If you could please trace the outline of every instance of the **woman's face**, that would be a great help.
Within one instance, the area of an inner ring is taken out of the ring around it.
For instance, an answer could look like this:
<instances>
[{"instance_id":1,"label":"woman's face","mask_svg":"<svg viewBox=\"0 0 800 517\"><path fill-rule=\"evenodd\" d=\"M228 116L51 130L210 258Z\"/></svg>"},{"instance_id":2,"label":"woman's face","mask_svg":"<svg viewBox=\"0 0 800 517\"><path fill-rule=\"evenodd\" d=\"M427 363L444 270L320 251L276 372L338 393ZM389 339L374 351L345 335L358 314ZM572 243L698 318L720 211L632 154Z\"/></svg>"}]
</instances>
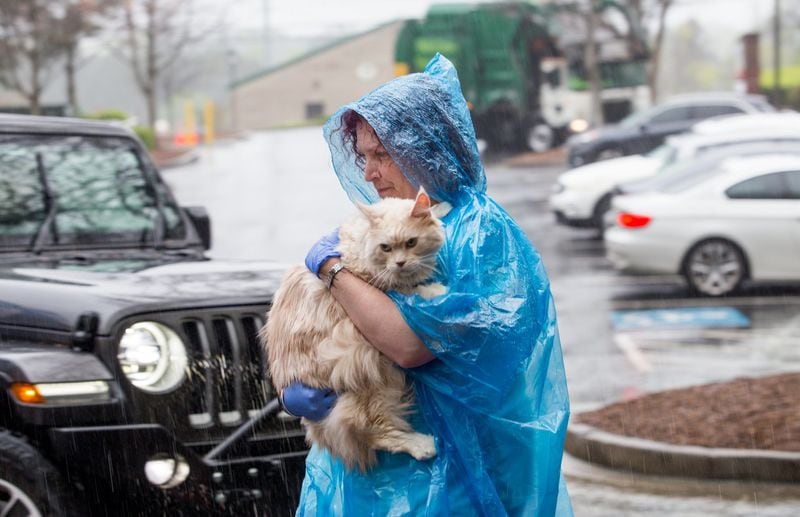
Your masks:
<instances>
[{"instance_id":1,"label":"woman's face","mask_svg":"<svg viewBox=\"0 0 800 517\"><path fill-rule=\"evenodd\" d=\"M393 197L407 199L415 199L418 190L407 180L397 164L393 161L376 135L372 127L366 121L359 121L356 127L356 145L359 152L364 156L365 162L364 170L365 180L373 184L381 198Z\"/></svg>"}]
</instances>

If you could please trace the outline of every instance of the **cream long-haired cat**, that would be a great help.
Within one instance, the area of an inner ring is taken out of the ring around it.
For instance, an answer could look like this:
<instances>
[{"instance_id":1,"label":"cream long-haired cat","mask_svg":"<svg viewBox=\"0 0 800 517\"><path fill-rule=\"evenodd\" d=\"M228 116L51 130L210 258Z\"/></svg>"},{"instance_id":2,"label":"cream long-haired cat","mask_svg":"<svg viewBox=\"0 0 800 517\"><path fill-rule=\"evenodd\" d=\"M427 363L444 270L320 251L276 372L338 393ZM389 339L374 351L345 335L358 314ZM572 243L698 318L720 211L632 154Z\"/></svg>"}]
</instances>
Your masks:
<instances>
[{"instance_id":1,"label":"cream long-haired cat","mask_svg":"<svg viewBox=\"0 0 800 517\"><path fill-rule=\"evenodd\" d=\"M349 468L357 467L364 472L376 462L376 449L407 453L422 461L436 455L433 437L413 431L406 418L413 395L405 381L405 374L385 356L367 342L320 279L304 267L298 266L289 270L276 294L261 336L267 351L270 376L276 389L281 390L296 380L312 387L331 387L338 393L337 402L327 417L319 422L304 420L307 440L326 448ZM441 223L432 211L429 197L422 189L415 200L388 198L369 206L359 205L360 212L343 224L339 230L341 261L348 271L381 290L395 290L408 294L416 293L428 299L446 292L442 284L425 284L434 271L436 254L445 240Z\"/></svg>"}]
</instances>

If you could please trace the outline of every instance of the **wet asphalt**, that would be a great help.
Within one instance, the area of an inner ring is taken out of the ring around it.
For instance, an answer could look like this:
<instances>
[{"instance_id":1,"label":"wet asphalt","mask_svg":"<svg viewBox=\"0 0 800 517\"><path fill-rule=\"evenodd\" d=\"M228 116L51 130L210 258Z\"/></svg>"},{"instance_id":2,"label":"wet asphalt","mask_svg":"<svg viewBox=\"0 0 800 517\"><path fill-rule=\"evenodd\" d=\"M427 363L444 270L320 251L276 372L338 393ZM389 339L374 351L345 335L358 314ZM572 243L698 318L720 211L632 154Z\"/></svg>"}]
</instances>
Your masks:
<instances>
[{"instance_id":1,"label":"wet asphalt","mask_svg":"<svg viewBox=\"0 0 800 517\"><path fill-rule=\"evenodd\" d=\"M556 302L573 414L652 391L751 376L800 370L800 286L749 286L736 296L718 300L692 297L678 277L632 277L616 273L604 256L603 240L592 230L580 230L557 225L547 206L547 197L558 174L567 168L556 160L527 162L496 156L487 158L486 171L490 194L514 217L542 254ZM182 205L204 205L211 215L213 232L212 257L298 263L316 239L336 226L353 208L337 183L319 127L253 133L243 139L222 141L211 147L199 149L200 161L161 172ZM567 477L576 515L604 516L651 515L679 516L740 515L787 516L800 514L800 501L752 494L703 496L687 492L623 487L604 481L601 475ZM739 318L737 327L705 322L720 309ZM654 324L654 310L662 319Z\"/></svg>"}]
</instances>

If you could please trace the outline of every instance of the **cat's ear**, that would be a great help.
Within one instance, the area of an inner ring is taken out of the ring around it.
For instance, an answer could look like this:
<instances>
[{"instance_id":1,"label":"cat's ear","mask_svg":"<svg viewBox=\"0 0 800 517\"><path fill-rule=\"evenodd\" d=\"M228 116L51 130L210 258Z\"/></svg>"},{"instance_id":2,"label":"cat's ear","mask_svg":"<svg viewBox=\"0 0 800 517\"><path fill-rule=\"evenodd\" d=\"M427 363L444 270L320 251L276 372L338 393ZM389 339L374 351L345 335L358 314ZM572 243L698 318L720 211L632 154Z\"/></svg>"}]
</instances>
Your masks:
<instances>
[{"instance_id":1,"label":"cat's ear","mask_svg":"<svg viewBox=\"0 0 800 517\"><path fill-rule=\"evenodd\" d=\"M431 214L431 202L430 198L425 191L421 186L417 195L414 206L412 210L411 216L420 218L429 217Z\"/></svg>"},{"instance_id":2,"label":"cat's ear","mask_svg":"<svg viewBox=\"0 0 800 517\"><path fill-rule=\"evenodd\" d=\"M380 218L374 211L371 206L359 202L355 202L357 208L358 208L371 224Z\"/></svg>"}]
</instances>

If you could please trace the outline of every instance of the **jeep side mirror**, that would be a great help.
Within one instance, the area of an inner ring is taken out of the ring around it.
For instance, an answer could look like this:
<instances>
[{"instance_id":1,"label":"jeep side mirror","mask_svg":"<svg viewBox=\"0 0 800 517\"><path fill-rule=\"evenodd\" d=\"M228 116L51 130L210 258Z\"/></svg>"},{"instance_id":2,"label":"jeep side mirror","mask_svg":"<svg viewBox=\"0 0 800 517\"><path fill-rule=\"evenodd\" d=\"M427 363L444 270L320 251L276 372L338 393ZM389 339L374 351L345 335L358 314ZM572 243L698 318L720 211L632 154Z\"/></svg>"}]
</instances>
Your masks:
<instances>
[{"instance_id":1,"label":"jeep side mirror","mask_svg":"<svg viewBox=\"0 0 800 517\"><path fill-rule=\"evenodd\" d=\"M183 207L183 210L192 222L200 238L205 250L209 250L211 246L211 225L210 218L205 208L200 206L195 206L191 207Z\"/></svg>"}]
</instances>

